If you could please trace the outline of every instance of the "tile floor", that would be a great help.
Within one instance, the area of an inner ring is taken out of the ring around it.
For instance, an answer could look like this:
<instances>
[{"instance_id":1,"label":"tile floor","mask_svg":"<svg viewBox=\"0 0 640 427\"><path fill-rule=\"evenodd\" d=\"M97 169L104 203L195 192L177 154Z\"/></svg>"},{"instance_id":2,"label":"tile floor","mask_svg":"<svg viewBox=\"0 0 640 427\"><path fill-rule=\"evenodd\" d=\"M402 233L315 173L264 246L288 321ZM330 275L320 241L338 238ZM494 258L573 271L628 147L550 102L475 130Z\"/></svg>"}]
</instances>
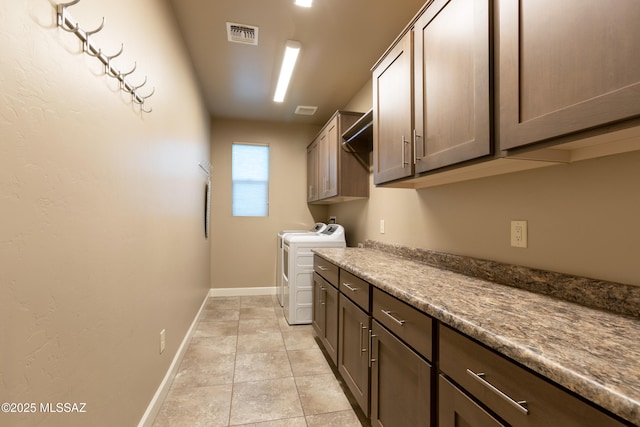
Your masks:
<instances>
[{"instance_id":1,"label":"tile floor","mask_svg":"<svg viewBox=\"0 0 640 427\"><path fill-rule=\"evenodd\" d=\"M223 297L209 298L199 323L170 390L153 425L159 427L267 426L272 427L322 426L357 427L362 425L340 383L314 338L311 325L289 326L275 297L269 296Z\"/></svg>"}]
</instances>

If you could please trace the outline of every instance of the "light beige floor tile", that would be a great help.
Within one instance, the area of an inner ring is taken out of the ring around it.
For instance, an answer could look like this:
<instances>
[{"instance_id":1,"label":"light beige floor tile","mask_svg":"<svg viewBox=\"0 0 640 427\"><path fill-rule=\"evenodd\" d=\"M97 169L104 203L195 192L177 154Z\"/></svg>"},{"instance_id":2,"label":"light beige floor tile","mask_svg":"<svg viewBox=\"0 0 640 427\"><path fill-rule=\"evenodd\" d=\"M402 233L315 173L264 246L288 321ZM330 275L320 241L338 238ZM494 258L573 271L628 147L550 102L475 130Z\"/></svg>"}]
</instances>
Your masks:
<instances>
[{"instance_id":1,"label":"light beige floor tile","mask_svg":"<svg viewBox=\"0 0 640 427\"><path fill-rule=\"evenodd\" d=\"M204 427L227 426L230 412L232 389L231 384L207 387L198 387L180 390L172 390L163 404L154 422L153 427Z\"/></svg>"},{"instance_id":2,"label":"light beige floor tile","mask_svg":"<svg viewBox=\"0 0 640 427\"><path fill-rule=\"evenodd\" d=\"M230 424L235 425L268 421L303 416L302 408L293 378L280 379L239 383L234 384L231 406Z\"/></svg>"},{"instance_id":3,"label":"light beige floor tile","mask_svg":"<svg viewBox=\"0 0 640 427\"><path fill-rule=\"evenodd\" d=\"M192 338L189 348L184 356L186 357L192 349L192 347L206 347L210 355L221 354L232 354L236 352L237 342L237 335L229 335L231 336L207 337L196 337Z\"/></svg>"},{"instance_id":4,"label":"light beige floor tile","mask_svg":"<svg viewBox=\"0 0 640 427\"><path fill-rule=\"evenodd\" d=\"M319 348L312 333L309 329L303 329L299 330L282 331L282 335L284 342L285 346L288 351L299 350L303 350L314 349Z\"/></svg>"},{"instance_id":5,"label":"light beige floor tile","mask_svg":"<svg viewBox=\"0 0 640 427\"><path fill-rule=\"evenodd\" d=\"M295 379L301 401L305 415L333 412L352 409L350 404L334 374L330 374L296 377Z\"/></svg>"},{"instance_id":6,"label":"light beige floor tile","mask_svg":"<svg viewBox=\"0 0 640 427\"><path fill-rule=\"evenodd\" d=\"M273 333L238 335L237 352L239 354L275 352L285 351L285 345L281 332L275 332Z\"/></svg>"},{"instance_id":7,"label":"light beige floor tile","mask_svg":"<svg viewBox=\"0 0 640 427\"><path fill-rule=\"evenodd\" d=\"M205 305L205 309L225 309L223 310L230 309L239 309L240 305L241 297L237 296L233 297L210 297Z\"/></svg>"},{"instance_id":8,"label":"light beige floor tile","mask_svg":"<svg viewBox=\"0 0 640 427\"><path fill-rule=\"evenodd\" d=\"M277 318L275 311L272 307L248 307L240 309L240 320L257 319L267 319L272 320Z\"/></svg>"},{"instance_id":9,"label":"light beige floor tile","mask_svg":"<svg viewBox=\"0 0 640 427\"><path fill-rule=\"evenodd\" d=\"M308 427L361 427L362 425L353 410L343 411L323 414L311 415L306 417Z\"/></svg>"},{"instance_id":10,"label":"light beige floor tile","mask_svg":"<svg viewBox=\"0 0 640 427\"><path fill-rule=\"evenodd\" d=\"M275 317L272 319L258 319L240 320L238 333L239 335L281 332L277 321Z\"/></svg>"},{"instance_id":11,"label":"light beige floor tile","mask_svg":"<svg viewBox=\"0 0 640 427\"><path fill-rule=\"evenodd\" d=\"M278 318L278 320L280 327L283 332L291 332L298 331L307 330L311 332L312 330L312 325L310 324L298 324L290 325L287 321L285 317L283 316L282 318Z\"/></svg>"},{"instance_id":12,"label":"light beige floor tile","mask_svg":"<svg viewBox=\"0 0 640 427\"><path fill-rule=\"evenodd\" d=\"M194 332L193 337L205 337L228 336L234 336L238 334L239 321L207 321L203 322L201 321Z\"/></svg>"},{"instance_id":13,"label":"light beige floor tile","mask_svg":"<svg viewBox=\"0 0 640 427\"><path fill-rule=\"evenodd\" d=\"M319 348L316 349L288 351L289 358L294 377L302 376L326 374L333 373L323 354Z\"/></svg>"},{"instance_id":14,"label":"light beige floor tile","mask_svg":"<svg viewBox=\"0 0 640 427\"><path fill-rule=\"evenodd\" d=\"M307 423L305 417L297 417L295 418L290 418L264 422L258 423L242 424L241 427L307 427Z\"/></svg>"},{"instance_id":15,"label":"light beige floor tile","mask_svg":"<svg viewBox=\"0 0 640 427\"><path fill-rule=\"evenodd\" d=\"M288 325L275 296L251 297L215 297L208 300L197 328L167 398L162 406L154 427L186 427L239 425L262 427L277 427L330 426L343 427L360 426L357 416L349 406L342 410L348 402L315 340L311 325Z\"/></svg>"},{"instance_id":16,"label":"light beige floor tile","mask_svg":"<svg viewBox=\"0 0 640 427\"><path fill-rule=\"evenodd\" d=\"M286 352L282 351L281 352L261 353L239 354L236 357L236 364L234 378L234 383L243 382L292 377L292 372Z\"/></svg>"},{"instance_id":17,"label":"light beige floor tile","mask_svg":"<svg viewBox=\"0 0 640 427\"><path fill-rule=\"evenodd\" d=\"M238 321L240 317L240 309L205 309L201 315L200 322L225 321Z\"/></svg>"},{"instance_id":18,"label":"light beige floor tile","mask_svg":"<svg viewBox=\"0 0 640 427\"><path fill-rule=\"evenodd\" d=\"M242 296L241 299L240 306L241 308L256 307L272 307L273 303L272 296Z\"/></svg>"},{"instance_id":19,"label":"light beige floor tile","mask_svg":"<svg viewBox=\"0 0 640 427\"><path fill-rule=\"evenodd\" d=\"M185 356L181 364L173 383L173 387L199 387L232 383L235 363L235 354L216 354L210 351L206 351L203 347L198 347L189 357Z\"/></svg>"}]
</instances>

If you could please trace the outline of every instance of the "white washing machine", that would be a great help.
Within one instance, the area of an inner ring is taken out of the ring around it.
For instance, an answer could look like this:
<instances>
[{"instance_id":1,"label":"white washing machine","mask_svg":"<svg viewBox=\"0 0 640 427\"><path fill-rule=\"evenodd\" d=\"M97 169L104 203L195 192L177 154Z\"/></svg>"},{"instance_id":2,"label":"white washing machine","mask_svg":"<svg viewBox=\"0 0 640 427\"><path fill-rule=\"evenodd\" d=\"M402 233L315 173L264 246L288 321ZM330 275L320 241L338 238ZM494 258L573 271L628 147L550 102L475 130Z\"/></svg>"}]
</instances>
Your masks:
<instances>
[{"instance_id":1,"label":"white washing machine","mask_svg":"<svg viewBox=\"0 0 640 427\"><path fill-rule=\"evenodd\" d=\"M284 286L282 278L283 260L283 240L285 235L290 234L296 234L315 235L323 231L327 228L327 225L323 223L316 223L310 230L283 230L278 233L277 240L276 278L276 291L277 299L280 305L283 306L283 298Z\"/></svg>"},{"instance_id":2,"label":"white washing machine","mask_svg":"<svg viewBox=\"0 0 640 427\"><path fill-rule=\"evenodd\" d=\"M346 247L346 242L344 228L337 224L329 224L325 230L314 235L310 234L290 234L284 236L283 251L283 268L282 272L283 292L283 309L286 320L290 324L308 324L312 323L313 301L313 257L312 248L323 248L332 247L337 248Z\"/></svg>"}]
</instances>

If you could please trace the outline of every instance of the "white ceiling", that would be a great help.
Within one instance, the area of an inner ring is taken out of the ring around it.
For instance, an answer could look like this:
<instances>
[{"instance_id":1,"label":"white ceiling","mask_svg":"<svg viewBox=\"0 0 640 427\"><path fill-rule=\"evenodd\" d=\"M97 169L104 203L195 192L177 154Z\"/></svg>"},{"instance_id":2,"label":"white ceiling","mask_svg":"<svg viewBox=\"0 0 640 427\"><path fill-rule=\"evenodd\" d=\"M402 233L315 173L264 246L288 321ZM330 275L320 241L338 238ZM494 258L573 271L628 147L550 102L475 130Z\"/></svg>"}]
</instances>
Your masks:
<instances>
[{"instance_id":1,"label":"white ceiling","mask_svg":"<svg viewBox=\"0 0 640 427\"><path fill-rule=\"evenodd\" d=\"M370 69L423 5L426 0L315 0L312 9L295 6L293 0L169 0L174 10L210 113L217 118L239 118L283 122L323 124L338 108L343 108L371 76ZM287 39L300 41L302 48L285 101L280 104L272 102L285 44ZM226 33L226 22L259 26L258 46L228 43ZM294 115L297 105L318 106L318 112L313 116Z\"/></svg>"}]
</instances>

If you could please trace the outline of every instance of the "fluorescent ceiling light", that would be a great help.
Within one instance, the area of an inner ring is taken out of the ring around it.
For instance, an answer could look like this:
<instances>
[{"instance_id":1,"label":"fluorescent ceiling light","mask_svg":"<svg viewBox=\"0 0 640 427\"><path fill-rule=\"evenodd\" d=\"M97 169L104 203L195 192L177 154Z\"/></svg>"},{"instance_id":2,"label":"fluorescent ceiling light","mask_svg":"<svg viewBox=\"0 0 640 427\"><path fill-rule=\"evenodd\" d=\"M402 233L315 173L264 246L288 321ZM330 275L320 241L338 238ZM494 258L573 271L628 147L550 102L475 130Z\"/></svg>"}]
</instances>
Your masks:
<instances>
[{"instance_id":1,"label":"fluorescent ceiling light","mask_svg":"<svg viewBox=\"0 0 640 427\"><path fill-rule=\"evenodd\" d=\"M283 61L274 97L274 102L283 102L297 59L301 46L299 42L290 40L287 40Z\"/></svg>"},{"instance_id":2,"label":"fluorescent ceiling light","mask_svg":"<svg viewBox=\"0 0 640 427\"><path fill-rule=\"evenodd\" d=\"M312 1L314 0L295 0L295 4L299 6L306 7L311 7L312 5Z\"/></svg>"}]
</instances>

